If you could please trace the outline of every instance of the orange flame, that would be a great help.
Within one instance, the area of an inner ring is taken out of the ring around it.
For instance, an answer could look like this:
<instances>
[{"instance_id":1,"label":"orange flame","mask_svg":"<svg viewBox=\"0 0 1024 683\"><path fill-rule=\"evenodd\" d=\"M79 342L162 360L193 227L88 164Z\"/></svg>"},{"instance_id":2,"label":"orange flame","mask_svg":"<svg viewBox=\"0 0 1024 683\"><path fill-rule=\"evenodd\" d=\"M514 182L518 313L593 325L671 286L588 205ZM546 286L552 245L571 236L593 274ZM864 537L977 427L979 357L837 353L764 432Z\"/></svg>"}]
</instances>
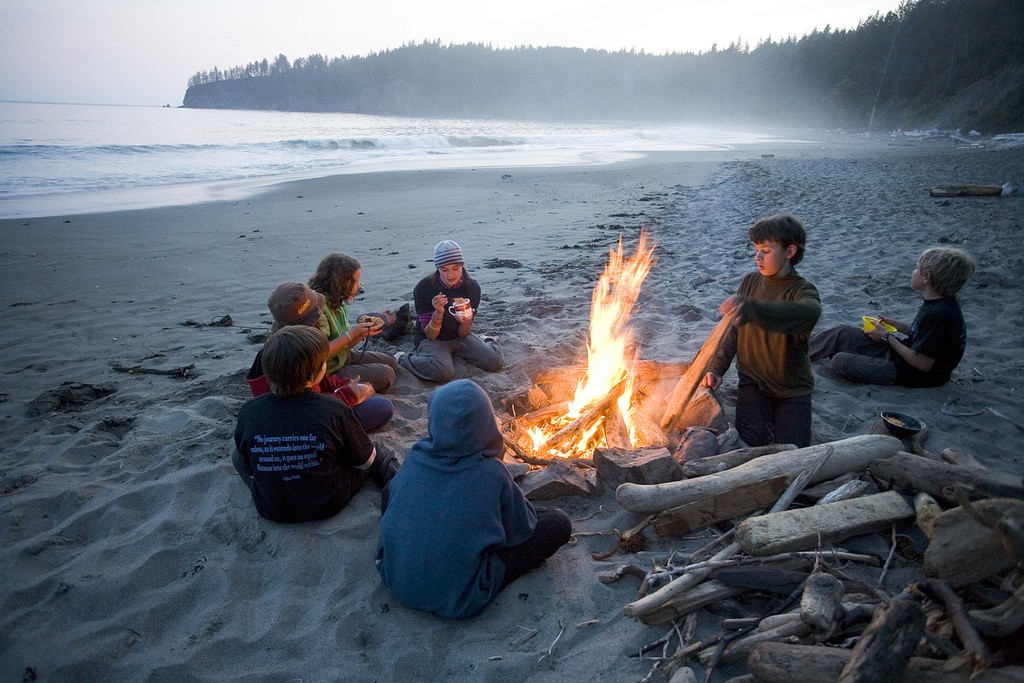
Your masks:
<instances>
[{"instance_id":1,"label":"orange flame","mask_svg":"<svg viewBox=\"0 0 1024 683\"><path fill-rule=\"evenodd\" d=\"M566 456L585 454L604 444L602 420L597 420L581 432L573 444L564 446L555 451L546 448L546 444L560 427L579 417L587 407L605 397L620 381L625 383L616 405L632 437L631 413L635 410L634 391L631 367L638 355L629 321L643 282L654 263L653 244L649 244L646 232L641 232L637 247L631 259L624 256L621 235L617 248L610 251L609 261L593 292L591 310L586 373L577 384L576 390L565 415L554 421L545 430L535 426L529 430L535 452Z\"/></svg>"}]
</instances>

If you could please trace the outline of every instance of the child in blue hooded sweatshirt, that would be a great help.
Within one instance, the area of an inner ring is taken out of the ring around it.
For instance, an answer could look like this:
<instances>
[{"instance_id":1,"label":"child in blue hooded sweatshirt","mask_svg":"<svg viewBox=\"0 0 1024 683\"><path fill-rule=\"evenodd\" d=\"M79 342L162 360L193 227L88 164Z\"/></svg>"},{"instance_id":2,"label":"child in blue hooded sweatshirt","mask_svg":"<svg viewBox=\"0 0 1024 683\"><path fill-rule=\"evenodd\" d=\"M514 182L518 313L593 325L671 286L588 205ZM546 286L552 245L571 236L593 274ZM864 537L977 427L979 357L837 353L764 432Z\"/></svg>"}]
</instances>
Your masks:
<instances>
[{"instance_id":1,"label":"child in blue hooded sweatshirt","mask_svg":"<svg viewBox=\"0 0 1024 683\"><path fill-rule=\"evenodd\" d=\"M433 391L428 402L428 436L413 445L391 483L381 522L381 536L377 557L378 572L396 600L409 607L448 618L467 619L482 612L510 582L542 563L569 540L573 528L567 515L559 509L537 510L528 502L501 460L505 445L489 398L477 384L463 378Z\"/></svg>"}]
</instances>

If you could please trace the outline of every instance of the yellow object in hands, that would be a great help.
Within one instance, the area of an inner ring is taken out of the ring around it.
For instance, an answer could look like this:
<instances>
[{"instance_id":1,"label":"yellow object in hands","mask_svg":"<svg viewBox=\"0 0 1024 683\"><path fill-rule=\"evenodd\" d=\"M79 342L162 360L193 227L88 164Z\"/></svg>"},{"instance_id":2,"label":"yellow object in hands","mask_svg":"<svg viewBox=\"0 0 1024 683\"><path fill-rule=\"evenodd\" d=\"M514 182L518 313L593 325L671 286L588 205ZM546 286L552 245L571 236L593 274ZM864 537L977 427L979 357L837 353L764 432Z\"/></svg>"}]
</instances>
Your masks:
<instances>
[{"instance_id":1,"label":"yellow object in hands","mask_svg":"<svg viewBox=\"0 0 1024 683\"><path fill-rule=\"evenodd\" d=\"M872 330L876 327L880 325L887 331L893 333L897 331L895 327L887 323L882 322L878 317L868 316L863 316L863 330L867 332Z\"/></svg>"}]
</instances>

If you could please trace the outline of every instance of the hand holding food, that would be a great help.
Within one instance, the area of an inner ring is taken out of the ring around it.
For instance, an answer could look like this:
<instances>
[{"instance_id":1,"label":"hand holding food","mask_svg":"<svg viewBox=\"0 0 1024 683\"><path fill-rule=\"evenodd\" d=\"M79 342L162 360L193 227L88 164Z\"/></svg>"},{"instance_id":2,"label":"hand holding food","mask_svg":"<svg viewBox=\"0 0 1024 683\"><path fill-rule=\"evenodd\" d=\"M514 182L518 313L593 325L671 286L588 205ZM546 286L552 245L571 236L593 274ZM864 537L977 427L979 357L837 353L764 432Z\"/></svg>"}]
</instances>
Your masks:
<instances>
[{"instance_id":1,"label":"hand holding food","mask_svg":"<svg viewBox=\"0 0 1024 683\"><path fill-rule=\"evenodd\" d=\"M368 325L371 332L378 330L384 326L385 322L382 318L370 315L360 315L356 322L361 325Z\"/></svg>"}]
</instances>

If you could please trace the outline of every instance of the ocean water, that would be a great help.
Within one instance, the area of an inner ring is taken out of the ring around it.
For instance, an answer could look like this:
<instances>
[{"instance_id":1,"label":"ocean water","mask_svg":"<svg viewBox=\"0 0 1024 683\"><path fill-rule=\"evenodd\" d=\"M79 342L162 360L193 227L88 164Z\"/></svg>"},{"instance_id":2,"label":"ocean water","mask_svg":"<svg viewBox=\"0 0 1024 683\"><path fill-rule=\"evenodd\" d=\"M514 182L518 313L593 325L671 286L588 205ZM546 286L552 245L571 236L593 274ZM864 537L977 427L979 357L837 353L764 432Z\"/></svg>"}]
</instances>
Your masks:
<instances>
[{"instance_id":1,"label":"ocean water","mask_svg":"<svg viewBox=\"0 0 1024 683\"><path fill-rule=\"evenodd\" d=\"M770 141L769 135L681 126L633 126L595 123L569 124L491 120L430 119L329 113L303 113L9 102L0 102L0 218L58 215L238 198L284 180L344 173L462 167L585 164L609 163L652 151L720 150Z\"/></svg>"}]
</instances>

